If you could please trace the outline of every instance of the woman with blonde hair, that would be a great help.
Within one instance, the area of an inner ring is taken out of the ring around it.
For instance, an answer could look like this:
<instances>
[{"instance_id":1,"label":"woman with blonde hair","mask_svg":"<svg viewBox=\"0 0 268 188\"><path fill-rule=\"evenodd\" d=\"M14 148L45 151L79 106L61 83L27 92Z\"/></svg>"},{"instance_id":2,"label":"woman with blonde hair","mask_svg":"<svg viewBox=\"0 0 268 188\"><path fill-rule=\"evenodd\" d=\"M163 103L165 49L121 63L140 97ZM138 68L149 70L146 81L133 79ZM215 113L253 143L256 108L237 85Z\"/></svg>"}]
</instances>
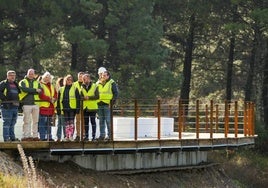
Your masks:
<instances>
[{"instance_id":1,"label":"woman with blonde hair","mask_svg":"<svg viewBox=\"0 0 268 188\"><path fill-rule=\"evenodd\" d=\"M40 108L39 120L38 127L41 142L42 141L53 141L51 132L51 128L53 121L53 117L55 114L55 109L57 97L57 92L52 82L53 77L52 76L49 72L46 72L42 75L40 83L42 88L41 94L40 92L39 97L41 101L39 104Z\"/></svg>"}]
</instances>

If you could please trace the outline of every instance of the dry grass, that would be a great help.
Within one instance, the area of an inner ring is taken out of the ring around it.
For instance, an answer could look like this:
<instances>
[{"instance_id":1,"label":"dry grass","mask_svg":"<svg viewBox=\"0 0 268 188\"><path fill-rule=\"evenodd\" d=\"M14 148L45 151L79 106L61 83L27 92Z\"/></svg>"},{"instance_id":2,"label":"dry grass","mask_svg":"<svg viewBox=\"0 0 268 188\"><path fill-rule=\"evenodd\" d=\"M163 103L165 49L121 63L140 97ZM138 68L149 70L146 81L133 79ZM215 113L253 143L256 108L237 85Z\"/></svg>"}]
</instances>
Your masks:
<instances>
[{"instance_id":1,"label":"dry grass","mask_svg":"<svg viewBox=\"0 0 268 188\"><path fill-rule=\"evenodd\" d=\"M24 175L25 176L19 176L15 174L1 173L0 174L0 187L3 188L26 188L24 187L31 188L37 188L35 187L41 188L45 188L47 187L44 180L43 180L41 176L38 175L35 167L34 162L32 157L27 157L21 145L19 143L17 146L20 156L23 165Z\"/></svg>"},{"instance_id":2,"label":"dry grass","mask_svg":"<svg viewBox=\"0 0 268 188\"><path fill-rule=\"evenodd\" d=\"M25 178L20 176L10 175L2 174L1 172L0 177L0 187L3 188L22 188L27 187L27 182Z\"/></svg>"},{"instance_id":3,"label":"dry grass","mask_svg":"<svg viewBox=\"0 0 268 188\"><path fill-rule=\"evenodd\" d=\"M42 177L37 175L37 174L33 159L31 156L27 158L23 149L21 145L19 143L17 146L22 162L25 176L28 188L34 188L38 187L39 188L43 188L47 187L42 179Z\"/></svg>"}]
</instances>

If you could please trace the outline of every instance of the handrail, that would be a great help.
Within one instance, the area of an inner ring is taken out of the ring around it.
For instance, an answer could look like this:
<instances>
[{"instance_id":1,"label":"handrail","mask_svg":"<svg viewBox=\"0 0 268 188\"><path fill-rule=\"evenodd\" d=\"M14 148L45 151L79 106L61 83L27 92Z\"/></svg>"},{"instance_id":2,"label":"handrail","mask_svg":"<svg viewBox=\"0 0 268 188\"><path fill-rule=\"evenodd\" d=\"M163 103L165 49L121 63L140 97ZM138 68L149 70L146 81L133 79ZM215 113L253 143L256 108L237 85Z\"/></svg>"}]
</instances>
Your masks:
<instances>
[{"instance_id":1,"label":"handrail","mask_svg":"<svg viewBox=\"0 0 268 188\"><path fill-rule=\"evenodd\" d=\"M204 103L200 104L200 100L196 100L195 104L193 103L185 103L185 101L179 99L178 103L167 104L169 103L163 103L163 100L157 100L154 105L152 102L147 105L143 103L142 99L137 100L136 98L134 109L136 115L139 111L139 116L135 115L135 140L137 140L137 123L138 123L137 119L140 117L157 117L157 139L161 139L161 121L161 117L165 116L168 117L173 117L178 126L174 128L178 131L178 138L182 140L182 132L188 131L194 129L196 134L196 138L199 139L201 131L209 132L211 139L214 133L218 133L224 128L224 135L226 139L232 133L237 139L238 134L242 132L245 136L254 136L254 104L251 102L244 102L238 101L226 101L223 103L215 103L212 99L208 104ZM119 115L126 114L125 112L127 111L131 114L132 110L130 106L125 105L123 109L120 106L120 102L119 102L116 109L121 112ZM126 111L122 114L122 110ZM153 106L154 110L151 110ZM220 127L223 125L225 127Z\"/></svg>"},{"instance_id":2,"label":"handrail","mask_svg":"<svg viewBox=\"0 0 268 188\"><path fill-rule=\"evenodd\" d=\"M111 106L111 139L114 140L114 125L113 118L117 116L130 117L134 117L134 140L139 140L138 131L139 127L138 122L139 117L155 117L157 120L156 139L161 140L161 131L164 126L161 121L162 117L169 117L174 119L174 132L178 132L178 139L183 139L183 132L192 132L196 134L196 139L200 139L200 133L208 133L210 138L214 138L214 133L223 133L225 138L229 138L230 134L237 138L242 133L245 137L250 136L254 136L255 132L255 106L253 102L247 101L226 101L218 103L212 100L205 102L200 100L192 101L188 101L180 99L176 100L160 99L155 100L151 99L118 99L115 106ZM81 102L81 133L81 138L84 134L83 123L84 125L83 116L83 103ZM2 101L3 104L11 101Z\"/></svg>"}]
</instances>

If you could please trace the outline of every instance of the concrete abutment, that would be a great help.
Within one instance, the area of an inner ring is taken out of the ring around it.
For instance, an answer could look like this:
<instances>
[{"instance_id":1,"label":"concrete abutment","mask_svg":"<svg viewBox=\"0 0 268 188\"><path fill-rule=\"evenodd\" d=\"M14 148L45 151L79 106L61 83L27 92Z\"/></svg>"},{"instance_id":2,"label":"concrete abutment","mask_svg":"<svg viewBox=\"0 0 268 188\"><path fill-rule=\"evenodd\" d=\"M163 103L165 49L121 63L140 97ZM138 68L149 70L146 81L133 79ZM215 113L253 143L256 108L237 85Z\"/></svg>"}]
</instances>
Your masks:
<instances>
[{"instance_id":1,"label":"concrete abutment","mask_svg":"<svg viewBox=\"0 0 268 188\"><path fill-rule=\"evenodd\" d=\"M154 168L176 167L187 166L193 166L198 165L201 163L207 162L207 151L180 151L176 152L167 152L155 153L157 152L149 153L142 153L120 154L111 154L101 155L97 154L91 155L93 154L85 155L76 155L71 158L71 162L72 161L82 167L87 169L91 169L99 171L127 170L153 169Z\"/></svg>"}]
</instances>

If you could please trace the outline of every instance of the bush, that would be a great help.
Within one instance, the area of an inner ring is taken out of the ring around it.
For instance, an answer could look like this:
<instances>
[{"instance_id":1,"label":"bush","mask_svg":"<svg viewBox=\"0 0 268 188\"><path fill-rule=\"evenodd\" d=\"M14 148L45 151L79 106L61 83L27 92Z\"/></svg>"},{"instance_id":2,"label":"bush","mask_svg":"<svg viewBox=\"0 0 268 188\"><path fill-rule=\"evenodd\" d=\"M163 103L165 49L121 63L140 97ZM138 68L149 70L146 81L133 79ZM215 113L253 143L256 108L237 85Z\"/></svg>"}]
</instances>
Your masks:
<instances>
[{"instance_id":1,"label":"bush","mask_svg":"<svg viewBox=\"0 0 268 188\"><path fill-rule=\"evenodd\" d=\"M268 153L268 130L266 130L262 124L258 123L257 122L256 129L256 134L258 135L256 139L255 140L255 146L257 150L261 153L266 154Z\"/></svg>"}]
</instances>

